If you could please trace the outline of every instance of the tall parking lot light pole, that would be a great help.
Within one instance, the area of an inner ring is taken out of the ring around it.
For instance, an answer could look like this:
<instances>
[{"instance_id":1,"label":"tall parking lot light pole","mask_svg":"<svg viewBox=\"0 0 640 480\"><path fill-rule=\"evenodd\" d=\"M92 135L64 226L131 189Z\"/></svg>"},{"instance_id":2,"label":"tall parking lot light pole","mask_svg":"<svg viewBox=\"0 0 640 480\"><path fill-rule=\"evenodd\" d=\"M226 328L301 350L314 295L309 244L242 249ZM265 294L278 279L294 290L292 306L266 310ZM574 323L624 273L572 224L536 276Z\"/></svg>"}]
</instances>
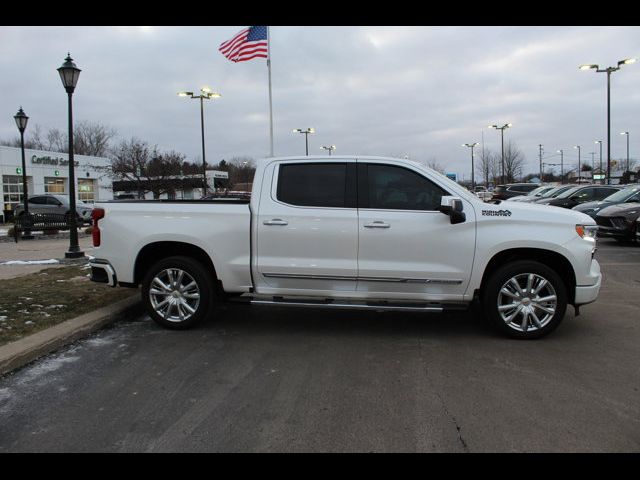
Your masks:
<instances>
[{"instance_id":1,"label":"tall parking lot light pole","mask_svg":"<svg viewBox=\"0 0 640 480\"><path fill-rule=\"evenodd\" d=\"M560 162L561 170L561 184L564 184L564 180L563 165L563 149L559 149L558 151L557 149L557 153L560 153L561 157L561 164Z\"/></svg>"},{"instance_id":2,"label":"tall parking lot light pole","mask_svg":"<svg viewBox=\"0 0 640 480\"><path fill-rule=\"evenodd\" d=\"M580 183L581 163L581 146L577 145L573 147L578 150L578 176L577 181L578 185Z\"/></svg>"},{"instance_id":3,"label":"tall parking lot light pole","mask_svg":"<svg viewBox=\"0 0 640 480\"><path fill-rule=\"evenodd\" d=\"M599 170L601 175L602 173L602 140L599 140L594 142L595 144L599 144L599 154L600 152L599 159L600 157L599 164ZM603 181L602 183L604 183Z\"/></svg>"},{"instance_id":4,"label":"tall parking lot light pole","mask_svg":"<svg viewBox=\"0 0 640 480\"><path fill-rule=\"evenodd\" d=\"M499 127L497 124L487 126L490 128L493 128L501 131L501 183L503 184L505 183L504 170L505 167L504 162L504 130L511 127L513 124L509 123Z\"/></svg>"},{"instance_id":5,"label":"tall parking lot light pole","mask_svg":"<svg viewBox=\"0 0 640 480\"><path fill-rule=\"evenodd\" d=\"M14 118L15 121L20 133L21 145L22 169L23 195L23 200L24 214L27 221L22 239L33 239L34 237L31 233L29 218L28 201L28 189L26 173L25 148L24 145L24 132L26 129L29 117L25 113L21 106Z\"/></svg>"},{"instance_id":6,"label":"tall parking lot light pole","mask_svg":"<svg viewBox=\"0 0 640 480\"><path fill-rule=\"evenodd\" d=\"M75 182L73 132L72 97L74 91L81 71L75 64L69 53L62 66L57 69L64 87L68 95L68 125L69 147L68 159L69 165L69 196L70 210L69 214L70 236L69 250L65 254L65 258L75 258L84 257L84 252L81 251L78 243L76 197Z\"/></svg>"},{"instance_id":7,"label":"tall parking lot light pole","mask_svg":"<svg viewBox=\"0 0 640 480\"><path fill-rule=\"evenodd\" d=\"M196 96L193 92L179 92L177 96L185 97L189 97L192 99L200 99L201 127L202 156L203 159L203 198L207 193L206 163L205 148L204 121L204 116L203 101L215 98L220 98L221 94L217 92L213 92L209 87L201 87L201 94Z\"/></svg>"},{"instance_id":8,"label":"tall parking lot light pole","mask_svg":"<svg viewBox=\"0 0 640 480\"><path fill-rule=\"evenodd\" d=\"M598 64L588 64L580 65L578 69L585 70L593 69L598 73L607 73L607 184L611 183L610 173L611 159L611 151L610 146L611 142L610 137L610 81L611 73L620 69L622 65L635 63L636 58L630 58L618 61L616 67L608 67L605 69L600 69Z\"/></svg>"},{"instance_id":9,"label":"tall parking lot light pole","mask_svg":"<svg viewBox=\"0 0 640 480\"><path fill-rule=\"evenodd\" d=\"M619 134L627 136L626 137L626 147L627 154L626 171L629 171L630 169L629 150L629 133L627 130L626 132L622 132Z\"/></svg>"},{"instance_id":10,"label":"tall parking lot light pole","mask_svg":"<svg viewBox=\"0 0 640 480\"><path fill-rule=\"evenodd\" d=\"M310 127L305 130L299 129L295 129L291 132L294 133L300 133L305 134L306 155L307 156L309 155L308 150L308 135L311 134L315 133L315 129L312 127Z\"/></svg>"},{"instance_id":11,"label":"tall parking lot light pole","mask_svg":"<svg viewBox=\"0 0 640 480\"><path fill-rule=\"evenodd\" d=\"M462 145L463 146L469 147L471 150L471 175L472 191L475 191L475 187L474 162L474 147L478 145L478 142L474 142L476 143L470 144L467 143Z\"/></svg>"},{"instance_id":12,"label":"tall parking lot light pole","mask_svg":"<svg viewBox=\"0 0 640 480\"><path fill-rule=\"evenodd\" d=\"M319 148L326 150L328 150L329 154L330 157L332 153L332 151L336 149L336 147L335 145L331 145L329 146L322 146Z\"/></svg>"}]
</instances>

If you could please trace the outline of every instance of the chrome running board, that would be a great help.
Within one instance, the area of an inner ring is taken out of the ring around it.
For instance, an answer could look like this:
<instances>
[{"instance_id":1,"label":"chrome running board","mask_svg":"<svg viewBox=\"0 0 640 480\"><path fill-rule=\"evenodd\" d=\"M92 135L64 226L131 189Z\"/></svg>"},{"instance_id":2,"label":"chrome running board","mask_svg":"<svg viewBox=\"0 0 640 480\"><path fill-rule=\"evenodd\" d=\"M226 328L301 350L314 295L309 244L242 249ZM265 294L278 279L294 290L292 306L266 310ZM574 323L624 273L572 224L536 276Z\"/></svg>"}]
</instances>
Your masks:
<instances>
[{"instance_id":1,"label":"chrome running board","mask_svg":"<svg viewBox=\"0 0 640 480\"><path fill-rule=\"evenodd\" d=\"M343 309L371 310L382 311L404 311L427 312L443 312L444 307L440 304L425 302L381 301L375 301L340 299L299 299L279 297L265 298L239 297L231 300L240 303L249 303L250 305L265 306L278 306L316 308Z\"/></svg>"}]
</instances>

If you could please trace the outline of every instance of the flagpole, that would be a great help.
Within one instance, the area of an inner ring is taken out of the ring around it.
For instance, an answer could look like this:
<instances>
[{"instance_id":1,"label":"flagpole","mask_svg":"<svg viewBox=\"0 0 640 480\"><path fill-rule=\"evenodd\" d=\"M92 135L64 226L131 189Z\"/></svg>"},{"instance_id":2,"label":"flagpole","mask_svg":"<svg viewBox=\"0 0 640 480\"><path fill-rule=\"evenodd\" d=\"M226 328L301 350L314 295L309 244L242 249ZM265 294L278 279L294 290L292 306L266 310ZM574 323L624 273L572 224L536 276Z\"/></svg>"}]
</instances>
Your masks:
<instances>
[{"instance_id":1,"label":"flagpole","mask_svg":"<svg viewBox=\"0 0 640 480\"><path fill-rule=\"evenodd\" d=\"M271 48L270 33L269 26L267 26L267 43L268 51L267 62L268 72L269 94L269 104L270 126L270 156L273 157L274 155L273 132L273 123L272 100L271 72L271 63L270 52Z\"/></svg>"}]
</instances>

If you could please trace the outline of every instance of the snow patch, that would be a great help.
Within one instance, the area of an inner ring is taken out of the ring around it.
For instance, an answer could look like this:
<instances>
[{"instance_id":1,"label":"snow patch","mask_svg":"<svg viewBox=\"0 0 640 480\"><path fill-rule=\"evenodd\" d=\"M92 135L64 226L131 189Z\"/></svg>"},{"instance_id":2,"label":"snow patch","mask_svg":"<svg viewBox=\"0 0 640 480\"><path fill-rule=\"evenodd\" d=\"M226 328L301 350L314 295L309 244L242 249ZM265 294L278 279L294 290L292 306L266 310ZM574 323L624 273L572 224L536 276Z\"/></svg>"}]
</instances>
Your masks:
<instances>
[{"instance_id":1,"label":"snow patch","mask_svg":"<svg viewBox=\"0 0 640 480\"><path fill-rule=\"evenodd\" d=\"M97 338L93 338L86 340L86 342L89 346L94 347L98 347L112 344L113 340L109 338L103 338L95 337Z\"/></svg>"},{"instance_id":2,"label":"snow patch","mask_svg":"<svg viewBox=\"0 0 640 480\"><path fill-rule=\"evenodd\" d=\"M59 260L53 259L47 260L29 260L25 261L21 260L12 260L0 263L0 265L29 265L52 264L56 264L60 263Z\"/></svg>"},{"instance_id":3,"label":"snow patch","mask_svg":"<svg viewBox=\"0 0 640 480\"><path fill-rule=\"evenodd\" d=\"M80 360L81 356L60 356L42 361L31 368L25 373L25 377L18 382L22 384L31 382L43 376L46 376L45 383L54 379L50 375L46 375L59 369L67 364L73 363Z\"/></svg>"}]
</instances>

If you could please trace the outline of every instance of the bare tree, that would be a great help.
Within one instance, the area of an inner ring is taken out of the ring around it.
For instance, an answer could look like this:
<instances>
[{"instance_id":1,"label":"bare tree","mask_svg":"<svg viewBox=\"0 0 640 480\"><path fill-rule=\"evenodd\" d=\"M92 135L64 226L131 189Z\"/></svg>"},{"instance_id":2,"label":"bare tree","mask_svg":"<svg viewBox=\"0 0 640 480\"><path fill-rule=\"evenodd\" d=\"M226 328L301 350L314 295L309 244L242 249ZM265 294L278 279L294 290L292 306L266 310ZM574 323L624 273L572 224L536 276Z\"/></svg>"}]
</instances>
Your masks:
<instances>
[{"instance_id":1,"label":"bare tree","mask_svg":"<svg viewBox=\"0 0 640 480\"><path fill-rule=\"evenodd\" d=\"M236 184L245 184L248 189L248 184L252 182L256 168L254 159L250 157L233 157L225 164L229 175L229 183L232 189Z\"/></svg>"},{"instance_id":2,"label":"bare tree","mask_svg":"<svg viewBox=\"0 0 640 480\"><path fill-rule=\"evenodd\" d=\"M525 159L523 152L521 151L513 141L509 140L505 146L504 155L504 169L505 181L508 183L512 183L522 175Z\"/></svg>"},{"instance_id":3,"label":"bare tree","mask_svg":"<svg viewBox=\"0 0 640 480\"><path fill-rule=\"evenodd\" d=\"M426 166L442 174L445 174L445 168L440 164L437 161L433 156L432 158L431 158L427 161Z\"/></svg>"},{"instance_id":4,"label":"bare tree","mask_svg":"<svg viewBox=\"0 0 640 480\"><path fill-rule=\"evenodd\" d=\"M104 157L108 155L111 141L116 137L116 130L96 122L86 121L78 121L74 127L74 153L80 155L95 156ZM52 128L48 130L46 134L43 134L40 126L36 124L32 129L28 129L25 134L25 148L30 149L68 153L68 133L57 128ZM15 137L8 140L0 140L0 145L16 147L20 147L20 137Z\"/></svg>"},{"instance_id":5,"label":"bare tree","mask_svg":"<svg viewBox=\"0 0 640 480\"><path fill-rule=\"evenodd\" d=\"M117 133L115 129L96 122L86 121L80 121L74 127L74 153L83 155L103 157L107 155L110 143Z\"/></svg>"},{"instance_id":6,"label":"bare tree","mask_svg":"<svg viewBox=\"0 0 640 480\"><path fill-rule=\"evenodd\" d=\"M477 156L476 170L482 177L486 186L491 182L495 182L496 178L499 174L499 159L495 153L486 148L481 148Z\"/></svg>"},{"instance_id":7,"label":"bare tree","mask_svg":"<svg viewBox=\"0 0 640 480\"><path fill-rule=\"evenodd\" d=\"M150 184L147 177L147 172L149 164L153 156L153 149L144 141L133 137L129 140L123 140L117 146L112 149L112 175L115 181L133 182L135 189L140 196L144 196L147 192L151 191Z\"/></svg>"}]
</instances>

